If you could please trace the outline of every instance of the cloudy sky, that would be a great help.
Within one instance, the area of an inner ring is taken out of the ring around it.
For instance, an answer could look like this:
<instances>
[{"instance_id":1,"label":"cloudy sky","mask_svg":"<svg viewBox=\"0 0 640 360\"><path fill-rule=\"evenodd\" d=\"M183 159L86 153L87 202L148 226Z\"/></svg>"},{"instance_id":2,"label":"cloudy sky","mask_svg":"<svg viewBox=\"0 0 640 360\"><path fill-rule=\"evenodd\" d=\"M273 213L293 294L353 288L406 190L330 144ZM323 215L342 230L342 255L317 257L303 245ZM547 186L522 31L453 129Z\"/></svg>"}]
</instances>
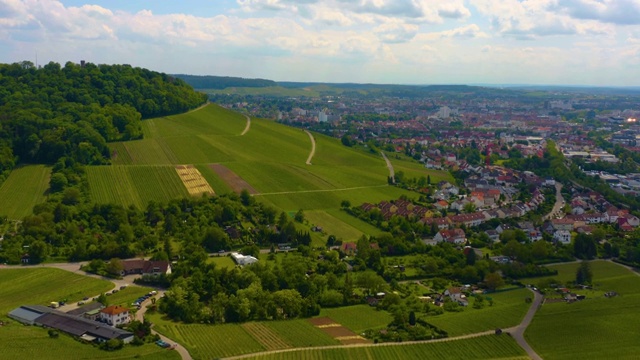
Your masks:
<instances>
[{"instance_id":1,"label":"cloudy sky","mask_svg":"<svg viewBox=\"0 0 640 360\"><path fill-rule=\"evenodd\" d=\"M39 63L87 60L96 63L124 63L169 73L205 74L265 78L272 80L417 84L465 83L470 84L555 84L640 86L640 0L101 0L0 0L0 62L35 61L36 51Z\"/></svg>"}]
</instances>

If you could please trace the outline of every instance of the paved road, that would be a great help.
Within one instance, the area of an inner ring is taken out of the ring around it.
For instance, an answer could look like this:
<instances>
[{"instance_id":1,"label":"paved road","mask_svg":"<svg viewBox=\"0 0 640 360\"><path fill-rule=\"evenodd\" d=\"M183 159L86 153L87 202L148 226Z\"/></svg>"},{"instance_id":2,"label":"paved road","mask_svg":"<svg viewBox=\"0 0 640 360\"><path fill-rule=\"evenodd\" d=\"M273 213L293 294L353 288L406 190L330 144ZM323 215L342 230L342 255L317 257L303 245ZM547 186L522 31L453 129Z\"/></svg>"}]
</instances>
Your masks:
<instances>
[{"instance_id":1,"label":"paved road","mask_svg":"<svg viewBox=\"0 0 640 360\"><path fill-rule=\"evenodd\" d=\"M306 130L304 130L307 134L309 137L312 144L312 148L310 153L306 162L307 165L311 165L311 161L313 157L315 154L316 148L316 144L315 139L312 134L312 133Z\"/></svg>"},{"instance_id":2,"label":"paved road","mask_svg":"<svg viewBox=\"0 0 640 360\"><path fill-rule=\"evenodd\" d=\"M249 116L245 115L244 115L247 121L246 126L242 133L239 135L241 136L245 135L250 129L251 121Z\"/></svg>"},{"instance_id":3,"label":"paved road","mask_svg":"<svg viewBox=\"0 0 640 360\"><path fill-rule=\"evenodd\" d=\"M524 333L531 322L535 314L540 307L544 298L539 292L528 289L534 293L534 299L527 313L524 318L520 324L514 327L504 330L510 334L516 341L527 353L530 358L534 360L540 360L542 359L533 349L527 342L524 337Z\"/></svg>"},{"instance_id":4,"label":"paved road","mask_svg":"<svg viewBox=\"0 0 640 360\"><path fill-rule=\"evenodd\" d=\"M395 183L395 174L394 169L392 164L383 151L380 152L386 163L389 170L389 175L392 181L392 183Z\"/></svg>"},{"instance_id":5,"label":"paved road","mask_svg":"<svg viewBox=\"0 0 640 360\"><path fill-rule=\"evenodd\" d=\"M556 187L556 201L553 208L550 213L543 217L543 220L546 220L551 219L560 215L560 211L561 211L565 204L565 201L562 195L561 190L563 186L560 182L556 182L555 189Z\"/></svg>"}]
</instances>

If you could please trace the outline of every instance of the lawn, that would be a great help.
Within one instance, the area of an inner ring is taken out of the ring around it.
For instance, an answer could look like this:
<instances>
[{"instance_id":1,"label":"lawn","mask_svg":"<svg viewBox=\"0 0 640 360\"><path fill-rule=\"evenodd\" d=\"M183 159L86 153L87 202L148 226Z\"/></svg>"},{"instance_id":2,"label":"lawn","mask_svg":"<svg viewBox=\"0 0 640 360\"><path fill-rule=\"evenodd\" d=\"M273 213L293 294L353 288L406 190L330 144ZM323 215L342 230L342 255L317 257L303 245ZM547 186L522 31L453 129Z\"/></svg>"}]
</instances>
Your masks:
<instances>
[{"instance_id":1,"label":"lawn","mask_svg":"<svg viewBox=\"0 0 640 360\"><path fill-rule=\"evenodd\" d=\"M118 305L131 308L134 301L140 297L145 295L154 289L150 288L131 285L124 289L119 291L115 294L109 296L107 299L109 305Z\"/></svg>"},{"instance_id":2,"label":"lawn","mask_svg":"<svg viewBox=\"0 0 640 360\"><path fill-rule=\"evenodd\" d=\"M385 311L376 310L375 308L368 305L355 305L353 306L334 308L326 308L322 309L319 316L322 317L328 317L353 331L357 334L359 334L368 329L377 329L386 327L393 319L391 315Z\"/></svg>"},{"instance_id":3,"label":"lawn","mask_svg":"<svg viewBox=\"0 0 640 360\"><path fill-rule=\"evenodd\" d=\"M215 256L207 258L207 263L212 263L216 264L216 267L223 268L232 268L236 266L236 264L230 256Z\"/></svg>"},{"instance_id":4,"label":"lawn","mask_svg":"<svg viewBox=\"0 0 640 360\"><path fill-rule=\"evenodd\" d=\"M446 171L438 170L426 169L424 165L412 159L406 158L403 154L387 153L387 155L393 166L396 174L401 171L403 172L405 178L413 178L418 179L423 176L426 178L429 176L432 184L436 184L441 181L446 181L454 183L454 180L450 173Z\"/></svg>"},{"instance_id":5,"label":"lawn","mask_svg":"<svg viewBox=\"0 0 640 360\"><path fill-rule=\"evenodd\" d=\"M537 313L525 334L527 341L544 359L567 359L572 358L591 359L614 358L628 359L636 358L640 351L640 345L637 341L638 326L635 320L640 312L640 279L638 275L616 264L604 261L591 262L594 285L603 291L616 291L621 295L610 299L600 296L590 298L587 294L587 299L573 304L562 303L545 304ZM570 279L575 276L576 264L553 266L561 271L556 279Z\"/></svg>"},{"instance_id":6,"label":"lawn","mask_svg":"<svg viewBox=\"0 0 640 360\"><path fill-rule=\"evenodd\" d=\"M47 305L51 302L65 299L69 302L76 302L87 296L94 296L112 289L114 285L109 281L91 278L58 269L42 267L38 268L10 269L0 269L0 287L2 295L0 299L0 316L5 316L8 312L21 305Z\"/></svg>"},{"instance_id":7,"label":"lawn","mask_svg":"<svg viewBox=\"0 0 640 360\"><path fill-rule=\"evenodd\" d=\"M510 336L484 336L475 338L461 340L416 344L392 344L362 347L355 347L324 349L309 349L266 355L258 355L247 359L262 360L294 360L303 359L307 360L360 359L380 360L393 359L449 359L453 360L464 359L528 359L525 353Z\"/></svg>"},{"instance_id":8,"label":"lawn","mask_svg":"<svg viewBox=\"0 0 640 360\"><path fill-rule=\"evenodd\" d=\"M138 347L129 345L120 350L113 352L103 351L94 346L82 343L65 334L61 334L57 339L50 338L46 329L30 326L25 326L9 320L4 326L0 326L0 339L1 359L30 359L47 360L70 359L107 359L111 360L138 359L160 360L181 359L177 351L169 351L154 344L147 344Z\"/></svg>"},{"instance_id":9,"label":"lawn","mask_svg":"<svg viewBox=\"0 0 640 360\"><path fill-rule=\"evenodd\" d=\"M30 165L17 168L12 171L9 176L0 187L0 204L2 204L0 211L0 215L4 215L11 219L19 220L32 213L34 206L46 200L46 193L49 187L49 181L51 172L51 168L43 165Z\"/></svg>"},{"instance_id":10,"label":"lawn","mask_svg":"<svg viewBox=\"0 0 640 360\"><path fill-rule=\"evenodd\" d=\"M473 299L469 299L469 306L465 308L463 312L445 312L444 314L435 316L423 316L422 318L428 322L448 332L449 336L456 336L474 333L500 328L506 328L519 324L531 305L525 302L525 297L534 297L529 290L521 288L485 295L493 299L493 306L488 306L485 301L485 307L481 309L473 309Z\"/></svg>"}]
</instances>

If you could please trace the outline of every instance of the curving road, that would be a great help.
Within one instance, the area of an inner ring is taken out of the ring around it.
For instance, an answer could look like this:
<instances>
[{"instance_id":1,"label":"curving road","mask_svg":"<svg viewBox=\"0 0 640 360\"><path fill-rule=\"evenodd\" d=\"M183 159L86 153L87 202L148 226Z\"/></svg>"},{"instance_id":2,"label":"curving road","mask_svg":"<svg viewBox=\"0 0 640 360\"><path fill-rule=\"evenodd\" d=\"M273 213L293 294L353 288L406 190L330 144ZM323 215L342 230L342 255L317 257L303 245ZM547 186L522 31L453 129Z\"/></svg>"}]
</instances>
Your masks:
<instances>
[{"instance_id":1,"label":"curving road","mask_svg":"<svg viewBox=\"0 0 640 360\"><path fill-rule=\"evenodd\" d=\"M307 165L311 165L311 161L313 157L315 154L316 148L316 144L315 139L311 133L310 131L304 130L306 132L309 137L311 141L312 147L311 151L306 162Z\"/></svg>"},{"instance_id":2,"label":"curving road","mask_svg":"<svg viewBox=\"0 0 640 360\"><path fill-rule=\"evenodd\" d=\"M394 169L392 164L383 151L380 152L384 159L389 170L390 177L393 184L395 183L395 174Z\"/></svg>"},{"instance_id":3,"label":"curving road","mask_svg":"<svg viewBox=\"0 0 640 360\"><path fill-rule=\"evenodd\" d=\"M534 299L527 313L519 325L505 330L507 332L511 334L511 335L516 341L527 353L530 358L534 360L543 360L533 349L527 342L524 337L524 333L531 322L535 314L540 307L544 298L540 293L529 288L529 290L533 292L534 296Z\"/></svg>"}]
</instances>

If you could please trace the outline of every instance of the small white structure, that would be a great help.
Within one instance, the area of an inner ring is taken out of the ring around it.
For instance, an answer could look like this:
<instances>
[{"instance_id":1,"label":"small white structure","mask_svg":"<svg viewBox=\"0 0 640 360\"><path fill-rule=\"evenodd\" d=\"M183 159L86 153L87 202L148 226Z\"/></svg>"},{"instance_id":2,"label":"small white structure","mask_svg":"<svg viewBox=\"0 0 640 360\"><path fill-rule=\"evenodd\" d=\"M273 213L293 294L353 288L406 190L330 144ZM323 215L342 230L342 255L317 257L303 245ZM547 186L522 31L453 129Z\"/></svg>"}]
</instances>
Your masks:
<instances>
[{"instance_id":1,"label":"small white structure","mask_svg":"<svg viewBox=\"0 0 640 360\"><path fill-rule=\"evenodd\" d=\"M129 323L130 319L129 309L121 306L113 305L100 310L100 320L112 326L114 326Z\"/></svg>"},{"instance_id":2,"label":"small white structure","mask_svg":"<svg viewBox=\"0 0 640 360\"><path fill-rule=\"evenodd\" d=\"M565 230L557 230L554 234L553 236L555 240L561 243L566 245L571 243L571 234L569 231Z\"/></svg>"},{"instance_id":3,"label":"small white structure","mask_svg":"<svg viewBox=\"0 0 640 360\"><path fill-rule=\"evenodd\" d=\"M241 266L253 264L258 261L258 259L252 256L247 256L237 253L238 252L235 252L231 253L231 256L237 264L238 265L243 265Z\"/></svg>"}]
</instances>

